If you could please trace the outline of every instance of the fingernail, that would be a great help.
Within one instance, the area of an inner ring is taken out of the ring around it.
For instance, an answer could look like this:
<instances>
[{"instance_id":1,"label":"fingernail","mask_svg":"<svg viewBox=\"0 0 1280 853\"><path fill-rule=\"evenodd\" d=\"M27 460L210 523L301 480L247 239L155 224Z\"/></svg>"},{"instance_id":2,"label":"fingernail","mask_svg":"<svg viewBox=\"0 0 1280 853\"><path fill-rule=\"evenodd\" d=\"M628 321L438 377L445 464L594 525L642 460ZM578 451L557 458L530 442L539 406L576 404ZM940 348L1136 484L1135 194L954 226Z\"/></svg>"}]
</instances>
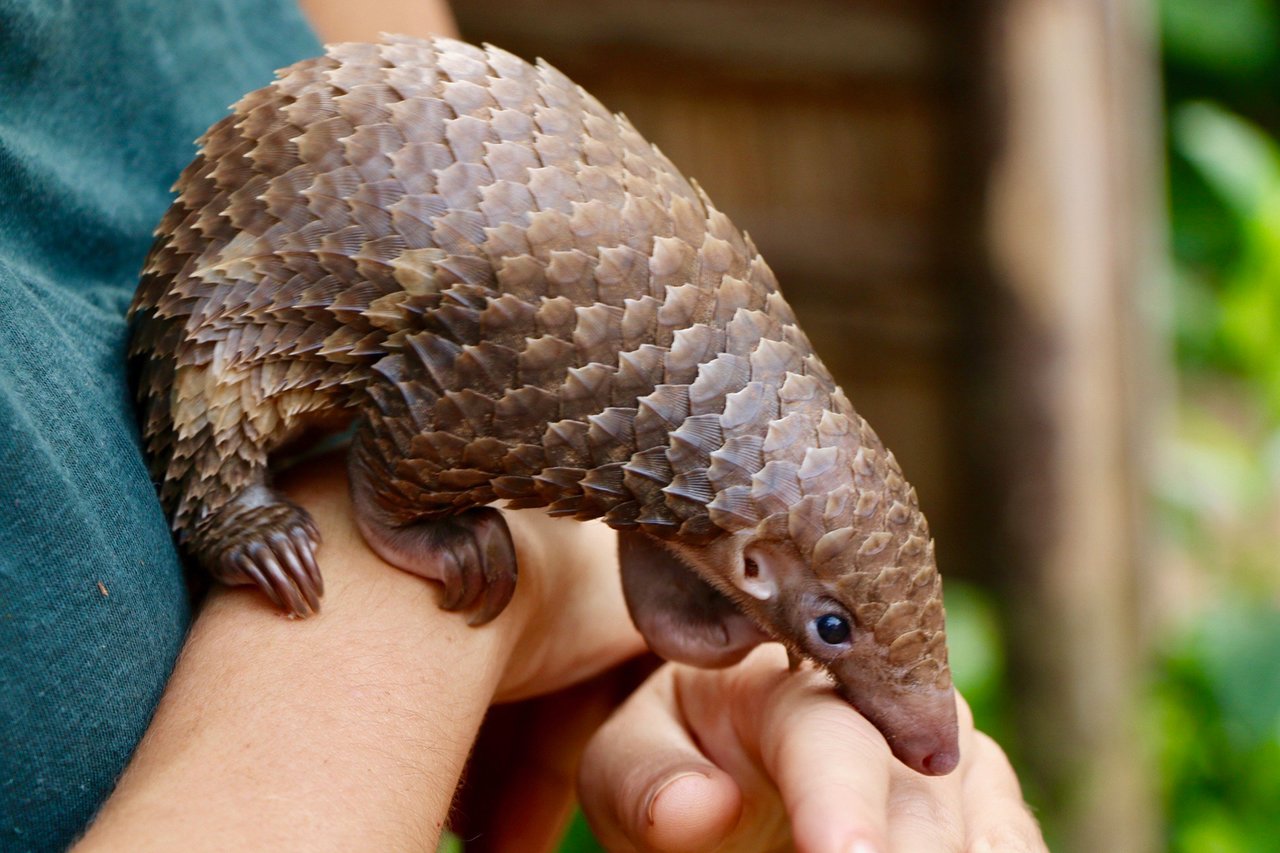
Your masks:
<instances>
[{"instance_id":1,"label":"fingernail","mask_svg":"<svg viewBox=\"0 0 1280 853\"><path fill-rule=\"evenodd\" d=\"M646 804L646 812L648 823L652 826L655 822L654 807L661 794L677 782L683 779L696 776L709 780L711 776L705 772L693 771L683 771L672 776L659 785L650 795Z\"/></svg>"}]
</instances>

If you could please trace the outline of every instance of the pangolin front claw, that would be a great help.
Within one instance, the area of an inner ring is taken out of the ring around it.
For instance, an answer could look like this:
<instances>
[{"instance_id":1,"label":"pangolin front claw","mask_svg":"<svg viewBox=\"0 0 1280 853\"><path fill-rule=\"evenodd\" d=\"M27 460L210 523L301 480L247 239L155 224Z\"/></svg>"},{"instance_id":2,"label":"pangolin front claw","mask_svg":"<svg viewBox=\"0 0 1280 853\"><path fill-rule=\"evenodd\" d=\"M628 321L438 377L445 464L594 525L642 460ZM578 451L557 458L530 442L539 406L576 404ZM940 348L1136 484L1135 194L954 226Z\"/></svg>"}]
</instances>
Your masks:
<instances>
[{"instance_id":1,"label":"pangolin front claw","mask_svg":"<svg viewBox=\"0 0 1280 853\"><path fill-rule=\"evenodd\" d=\"M320 537L314 522L306 511L265 487L255 487L239 494L197 532L203 541L223 544L207 567L214 578L227 585L252 585L261 589L276 606L291 616L306 617L319 611L324 585L314 556Z\"/></svg>"},{"instance_id":2,"label":"pangolin front claw","mask_svg":"<svg viewBox=\"0 0 1280 853\"><path fill-rule=\"evenodd\" d=\"M484 575L483 588L479 609L469 617L468 623L473 626L483 625L498 616L505 608L514 594L517 574L516 556L509 530L502 516L498 511L488 508L482 508L463 515L471 524L473 538L480 556L480 565ZM473 520L469 517L482 513Z\"/></svg>"},{"instance_id":3,"label":"pangolin front claw","mask_svg":"<svg viewBox=\"0 0 1280 853\"><path fill-rule=\"evenodd\" d=\"M498 510L482 506L446 519L419 521L391 528L361 517L361 529L367 541L383 559L411 573L440 582L443 586L440 608L450 611L474 610L468 620L472 626L482 625L497 617L506 607L514 594L517 572L515 550L507 524Z\"/></svg>"}]
</instances>

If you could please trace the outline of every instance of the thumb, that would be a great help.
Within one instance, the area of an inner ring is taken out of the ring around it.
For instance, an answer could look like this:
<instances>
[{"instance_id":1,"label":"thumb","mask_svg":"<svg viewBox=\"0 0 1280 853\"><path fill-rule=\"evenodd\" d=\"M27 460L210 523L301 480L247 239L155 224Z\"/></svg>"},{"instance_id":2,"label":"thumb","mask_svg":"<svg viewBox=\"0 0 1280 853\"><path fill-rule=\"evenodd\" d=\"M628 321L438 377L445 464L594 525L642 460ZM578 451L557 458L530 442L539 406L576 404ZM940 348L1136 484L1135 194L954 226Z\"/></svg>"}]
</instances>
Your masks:
<instances>
[{"instance_id":1,"label":"thumb","mask_svg":"<svg viewBox=\"0 0 1280 853\"><path fill-rule=\"evenodd\" d=\"M742 795L734 779L714 765L701 751L691 737L680 712L671 667L666 665L648 679L595 735L583 755L579 773L579 798L584 812L601 842L609 850L700 851L717 847L734 829L742 810Z\"/></svg>"}]
</instances>

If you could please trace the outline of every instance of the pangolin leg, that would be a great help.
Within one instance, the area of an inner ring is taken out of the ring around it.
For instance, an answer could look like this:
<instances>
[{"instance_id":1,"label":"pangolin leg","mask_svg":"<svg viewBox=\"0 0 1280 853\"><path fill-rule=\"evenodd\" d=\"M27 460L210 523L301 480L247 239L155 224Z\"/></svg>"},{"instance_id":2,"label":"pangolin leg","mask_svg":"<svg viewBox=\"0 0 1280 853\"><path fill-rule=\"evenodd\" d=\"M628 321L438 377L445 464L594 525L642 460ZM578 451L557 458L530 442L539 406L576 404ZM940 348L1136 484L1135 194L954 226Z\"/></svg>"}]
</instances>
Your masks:
<instances>
[{"instance_id":1,"label":"pangolin leg","mask_svg":"<svg viewBox=\"0 0 1280 853\"><path fill-rule=\"evenodd\" d=\"M507 524L499 511L490 507L478 507L448 518L416 521L398 526L385 525L377 520L375 512L357 511L358 524L368 543L384 560L411 573L442 583L444 588L440 606L445 610L458 611L476 608L467 621L472 625L483 625L504 611L514 592L517 574L515 550Z\"/></svg>"},{"instance_id":2,"label":"pangolin leg","mask_svg":"<svg viewBox=\"0 0 1280 853\"><path fill-rule=\"evenodd\" d=\"M196 537L217 549L197 548L204 564L214 578L228 585L256 585L279 607L292 615L306 616L319 610L323 581L314 556L320 537L314 521L306 511L266 486L256 485L244 489L212 516L197 526Z\"/></svg>"},{"instance_id":3,"label":"pangolin leg","mask_svg":"<svg viewBox=\"0 0 1280 853\"><path fill-rule=\"evenodd\" d=\"M389 563L421 577L440 582L444 587L439 606L448 611L473 610L468 619L470 625L483 625L502 613L514 593L517 573L516 554L508 527L500 511L483 505L494 497L482 489L457 492L435 480L439 465L419 464L413 444L403 438L405 430L394 428L412 420L404 388L381 394L377 385L370 392L379 409L356 429L347 464L357 525L369 546Z\"/></svg>"}]
</instances>

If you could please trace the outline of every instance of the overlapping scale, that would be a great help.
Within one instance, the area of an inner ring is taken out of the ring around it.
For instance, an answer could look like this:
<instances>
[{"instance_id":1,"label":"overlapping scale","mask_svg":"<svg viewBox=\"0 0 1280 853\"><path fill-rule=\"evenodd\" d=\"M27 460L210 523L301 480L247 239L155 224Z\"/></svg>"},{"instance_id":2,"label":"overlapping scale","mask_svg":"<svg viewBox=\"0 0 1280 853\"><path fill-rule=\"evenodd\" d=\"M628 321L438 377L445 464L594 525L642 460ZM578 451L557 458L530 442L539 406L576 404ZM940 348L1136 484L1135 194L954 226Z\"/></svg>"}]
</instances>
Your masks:
<instances>
[{"instance_id":1,"label":"overlapping scale","mask_svg":"<svg viewBox=\"0 0 1280 853\"><path fill-rule=\"evenodd\" d=\"M380 45L334 45L325 56L284 69L274 84L247 96L200 140L201 151L177 183L178 198L160 225L132 312L143 430L161 493L182 541L195 552L234 532L208 523L237 492L264 478L266 454L316 415L347 407L365 415L355 454L385 513L402 520L446 514L496 498L692 540L747 530L788 537L818 574L864 605L855 615L903 660L925 656L929 677L946 678L938 584L927 525L892 455L854 411L817 358L754 245L621 116L613 115L551 66L446 39L391 38Z\"/></svg>"}]
</instances>

